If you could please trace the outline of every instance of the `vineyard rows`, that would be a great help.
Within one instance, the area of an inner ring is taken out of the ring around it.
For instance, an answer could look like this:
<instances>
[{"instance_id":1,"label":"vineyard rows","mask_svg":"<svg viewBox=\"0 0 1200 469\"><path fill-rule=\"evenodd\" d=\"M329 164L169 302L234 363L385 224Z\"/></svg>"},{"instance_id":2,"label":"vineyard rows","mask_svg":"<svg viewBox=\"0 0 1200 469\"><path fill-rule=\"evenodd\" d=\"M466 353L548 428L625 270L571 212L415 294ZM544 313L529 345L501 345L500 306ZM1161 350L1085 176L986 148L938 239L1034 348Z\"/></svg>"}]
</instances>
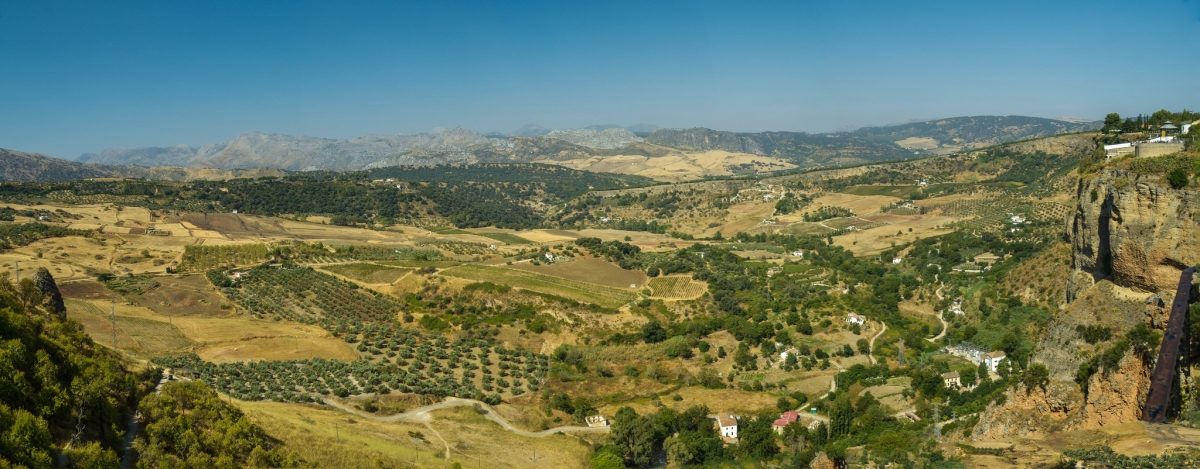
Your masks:
<instances>
[{"instance_id":1,"label":"vineyard rows","mask_svg":"<svg viewBox=\"0 0 1200 469\"><path fill-rule=\"evenodd\" d=\"M655 296L666 298L683 298L688 299L698 297L707 291L706 285L698 282L694 282L690 276L667 276L663 277L650 278L648 284Z\"/></svg>"},{"instance_id":2,"label":"vineyard rows","mask_svg":"<svg viewBox=\"0 0 1200 469\"><path fill-rule=\"evenodd\" d=\"M521 270L477 265L465 265L441 271L442 275L483 282L490 282L563 297L608 308L617 308L636 299L636 294L630 291Z\"/></svg>"},{"instance_id":3,"label":"vineyard rows","mask_svg":"<svg viewBox=\"0 0 1200 469\"><path fill-rule=\"evenodd\" d=\"M267 246L262 244L244 244L240 245L223 245L219 246L193 245L186 246L181 262L177 270L181 272L200 272L227 265L245 265L259 263L266 259L269 252Z\"/></svg>"}]
</instances>

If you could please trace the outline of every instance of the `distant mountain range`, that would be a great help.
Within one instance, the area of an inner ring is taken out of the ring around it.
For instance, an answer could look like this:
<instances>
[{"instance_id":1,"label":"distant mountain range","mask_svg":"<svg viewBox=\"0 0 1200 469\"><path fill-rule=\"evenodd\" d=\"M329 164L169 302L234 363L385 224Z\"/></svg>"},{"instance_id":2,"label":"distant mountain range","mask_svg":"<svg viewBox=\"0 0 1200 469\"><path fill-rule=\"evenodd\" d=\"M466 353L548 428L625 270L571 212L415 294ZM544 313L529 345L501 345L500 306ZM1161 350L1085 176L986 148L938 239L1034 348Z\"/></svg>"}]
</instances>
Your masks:
<instances>
[{"instance_id":1,"label":"distant mountain range","mask_svg":"<svg viewBox=\"0 0 1200 469\"><path fill-rule=\"evenodd\" d=\"M559 161L626 155L654 158L675 151L701 151L718 150L777 158L801 168L885 161L925 154L939 154L1013 141L1100 128L1100 122L1077 122L1021 116L977 116L942 119L832 133L778 132L742 133L699 128L683 129L661 129L645 123L632 126L598 125L572 130L550 130L534 125L526 125L510 136L486 135L464 128L440 129L416 135L368 135L345 140L257 133L241 134L231 141L195 147L186 146L107 149L98 153L81 155L76 162L39 155L4 150L0 157L0 180L63 180L90 177L124 176L178 178L229 170L335 170L354 170L403 165L429 165L449 163ZM163 166L178 167L150 172L144 168Z\"/></svg>"}]
</instances>

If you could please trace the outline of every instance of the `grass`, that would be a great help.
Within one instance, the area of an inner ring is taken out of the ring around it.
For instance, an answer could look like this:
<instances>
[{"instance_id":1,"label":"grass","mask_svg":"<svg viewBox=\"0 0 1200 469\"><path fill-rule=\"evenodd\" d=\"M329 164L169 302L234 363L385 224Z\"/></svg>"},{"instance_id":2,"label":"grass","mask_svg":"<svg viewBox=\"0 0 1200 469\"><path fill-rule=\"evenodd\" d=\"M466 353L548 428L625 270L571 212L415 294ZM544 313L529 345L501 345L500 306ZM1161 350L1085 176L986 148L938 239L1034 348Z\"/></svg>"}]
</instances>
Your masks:
<instances>
[{"instance_id":1,"label":"grass","mask_svg":"<svg viewBox=\"0 0 1200 469\"><path fill-rule=\"evenodd\" d=\"M465 233L486 237L509 244L532 244L533 242L529 240L509 233L493 232L479 232L475 233Z\"/></svg>"},{"instance_id":2,"label":"grass","mask_svg":"<svg viewBox=\"0 0 1200 469\"><path fill-rule=\"evenodd\" d=\"M353 264L347 264L329 265L322 267L322 269L340 275L369 284L389 284L394 282L412 270L410 269L393 267L368 263L355 263Z\"/></svg>"},{"instance_id":3,"label":"grass","mask_svg":"<svg viewBox=\"0 0 1200 469\"><path fill-rule=\"evenodd\" d=\"M151 319L121 315L116 315L117 347L123 350L139 351L151 355L156 355L186 350L194 344L170 323ZM97 341L104 344L112 344L113 330L109 313L92 304L81 300L66 299L69 316L81 323L85 331Z\"/></svg>"},{"instance_id":4,"label":"grass","mask_svg":"<svg viewBox=\"0 0 1200 469\"><path fill-rule=\"evenodd\" d=\"M476 265L465 265L445 270L442 275L477 281L485 281L567 298L582 302L595 304L607 308L617 308L636 299L636 294L630 291L540 274L522 270Z\"/></svg>"}]
</instances>

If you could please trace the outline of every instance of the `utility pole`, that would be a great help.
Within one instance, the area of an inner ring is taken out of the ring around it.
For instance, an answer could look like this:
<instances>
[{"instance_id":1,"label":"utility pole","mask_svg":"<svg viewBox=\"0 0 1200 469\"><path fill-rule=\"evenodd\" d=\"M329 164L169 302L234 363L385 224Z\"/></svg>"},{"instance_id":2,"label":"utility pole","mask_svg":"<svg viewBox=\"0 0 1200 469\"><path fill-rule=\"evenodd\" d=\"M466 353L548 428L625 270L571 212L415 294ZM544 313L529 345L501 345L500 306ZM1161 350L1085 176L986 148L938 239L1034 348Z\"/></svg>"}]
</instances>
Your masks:
<instances>
[{"instance_id":1,"label":"utility pole","mask_svg":"<svg viewBox=\"0 0 1200 469\"><path fill-rule=\"evenodd\" d=\"M934 435L935 441L940 442L940 414L939 416L940 403L934 402Z\"/></svg>"}]
</instances>

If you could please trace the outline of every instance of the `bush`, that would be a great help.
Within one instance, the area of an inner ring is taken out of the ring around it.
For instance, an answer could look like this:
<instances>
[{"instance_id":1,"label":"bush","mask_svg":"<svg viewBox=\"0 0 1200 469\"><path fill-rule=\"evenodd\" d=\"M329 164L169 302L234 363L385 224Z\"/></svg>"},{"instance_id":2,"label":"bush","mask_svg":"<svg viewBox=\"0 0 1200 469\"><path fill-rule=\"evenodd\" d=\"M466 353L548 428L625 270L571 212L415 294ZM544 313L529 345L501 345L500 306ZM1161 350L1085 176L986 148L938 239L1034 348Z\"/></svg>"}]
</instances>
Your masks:
<instances>
[{"instance_id":1,"label":"bush","mask_svg":"<svg viewBox=\"0 0 1200 469\"><path fill-rule=\"evenodd\" d=\"M1188 177L1186 171L1180 168L1177 168L1170 171L1167 175L1167 180L1171 187L1177 189L1182 189L1188 185Z\"/></svg>"}]
</instances>

